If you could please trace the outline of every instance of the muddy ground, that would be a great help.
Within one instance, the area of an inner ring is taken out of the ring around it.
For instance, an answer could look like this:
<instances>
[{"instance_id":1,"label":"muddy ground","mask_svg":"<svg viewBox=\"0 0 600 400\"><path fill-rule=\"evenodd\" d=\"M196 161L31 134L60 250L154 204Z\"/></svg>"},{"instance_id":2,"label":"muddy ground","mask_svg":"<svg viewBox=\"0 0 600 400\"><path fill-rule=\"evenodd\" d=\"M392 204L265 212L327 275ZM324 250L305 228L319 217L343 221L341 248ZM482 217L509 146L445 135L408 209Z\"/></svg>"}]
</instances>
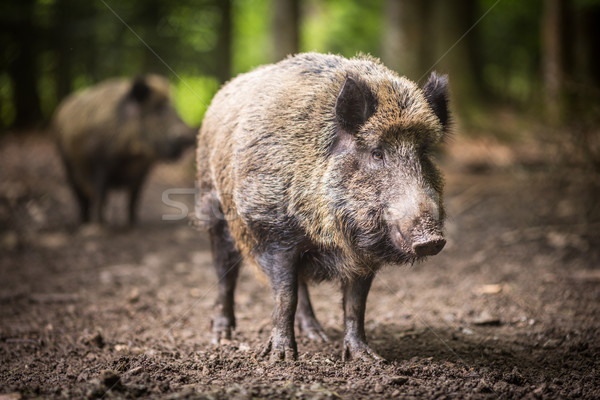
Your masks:
<instances>
[{"instance_id":1,"label":"muddy ground","mask_svg":"<svg viewBox=\"0 0 600 400\"><path fill-rule=\"evenodd\" d=\"M37 135L19 138L5 137L0 142L0 398L163 398L234 399L259 398L600 398L600 179L592 174L546 162L523 162L509 149L455 143L442 165L447 174L448 244L442 253L421 264L384 269L376 278L367 309L367 334L374 348L389 361L383 365L341 361L342 318L340 293L336 284L322 284L311 289L317 315L331 339L330 344L314 343L300 336L297 362L270 365L258 352L269 336L272 301L268 286L255 277L251 267L243 270L237 293L238 328L232 341L217 348L210 344L210 313L216 293L216 278L212 270L206 235L190 228L185 220L165 221L160 217L179 212L162 204L161 197L165 189L193 187L192 154L176 164L160 166L154 171L142 197L140 225L130 230L124 227L123 197L111 199L108 228L77 226L77 211L52 144ZM179 195L180 200L191 203L191 195Z\"/></svg>"}]
</instances>

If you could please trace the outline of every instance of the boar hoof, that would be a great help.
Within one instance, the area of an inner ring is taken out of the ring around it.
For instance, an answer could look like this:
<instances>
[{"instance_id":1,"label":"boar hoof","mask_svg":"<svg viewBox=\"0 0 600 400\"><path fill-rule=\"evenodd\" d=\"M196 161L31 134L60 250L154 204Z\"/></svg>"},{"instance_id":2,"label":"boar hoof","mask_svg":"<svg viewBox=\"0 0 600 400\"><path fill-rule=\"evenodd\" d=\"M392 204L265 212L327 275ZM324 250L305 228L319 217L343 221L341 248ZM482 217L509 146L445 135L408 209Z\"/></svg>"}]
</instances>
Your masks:
<instances>
[{"instance_id":1,"label":"boar hoof","mask_svg":"<svg viewBox=\"0 0 600 400\"><path fill-rule=\"evenodd\" d=\"M232 332L235 328L235 323L232 323L230 319L226 317L222 316L218 316L213 318L211 322L212 326L213 335L212 340L212 344L217 345L224 344L228 342L232 339Z\"/></svg>"},{"instance_id":2,"label":"boar hoof","mask_svg":"<svg viewBox=\"0 0 600 400\"><path fill-rule=\"evenodd\" d=\"M282 361L293 361L297 359L297 352L295 342L290 343L290 340L275 332L273 333L264 349L261 354L262 357L265 357L270 354L269 359L269 363L274 363Z\"/></svg>"},{"instance_id":3,"label":"boar hoof","mask_svg":"<svg viewBox=\"0 0 600 400\"><path fill-rule=\"evenodd\" d=\"M296 325L301 333L313 341L324 343L329 341L328 337L318 321L313 317L302 317L298 315L296 317Z\"/></svg>"},{"instance_id":4,"label":"boar hoof","mask_svg":"<svg viewBox=\"0 0 600 400\"><path fill-rule=\"evenodd\" d=\"M343 361L357 360L361 360L365 362L374 363L380 363L385 362L385 359L378 354L370 347L364 342L350 341L345 340L344 343L343 355L342 356Z\"/></svg>"}]
</instances>

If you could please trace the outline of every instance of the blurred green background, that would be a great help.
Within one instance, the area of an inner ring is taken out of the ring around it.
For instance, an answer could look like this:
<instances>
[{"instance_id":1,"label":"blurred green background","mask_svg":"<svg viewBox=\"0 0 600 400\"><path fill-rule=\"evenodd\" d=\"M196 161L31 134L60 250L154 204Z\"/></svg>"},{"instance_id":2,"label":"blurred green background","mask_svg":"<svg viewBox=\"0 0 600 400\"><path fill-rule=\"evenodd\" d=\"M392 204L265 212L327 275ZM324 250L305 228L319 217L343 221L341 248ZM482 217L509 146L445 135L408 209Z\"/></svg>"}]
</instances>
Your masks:
<instances>
[{"instance_id":1,"label":"blurred green background","mask_svg":"<svg viewBox=\"0 0 600 400\"><path fill-rule=\"evenodd\" d=\"M333 52L349 57L361 51L380 57L387 66L422 84L431 70L450 74L452 103L460 133L491 135L506 141L519 139L531 126L566 127L588 159L599 169L598 129L600 117L600 0L317 0L125 0L4 0L0 5L2 63L0 67L0 128L4 131L45 127L59 101L71 92L112 76L133 76L148 72L160 73L169 77L176 88L176 106L190 125L198 126L213 94L232 76L300 51Z\"/></svg>"}]
</instances>

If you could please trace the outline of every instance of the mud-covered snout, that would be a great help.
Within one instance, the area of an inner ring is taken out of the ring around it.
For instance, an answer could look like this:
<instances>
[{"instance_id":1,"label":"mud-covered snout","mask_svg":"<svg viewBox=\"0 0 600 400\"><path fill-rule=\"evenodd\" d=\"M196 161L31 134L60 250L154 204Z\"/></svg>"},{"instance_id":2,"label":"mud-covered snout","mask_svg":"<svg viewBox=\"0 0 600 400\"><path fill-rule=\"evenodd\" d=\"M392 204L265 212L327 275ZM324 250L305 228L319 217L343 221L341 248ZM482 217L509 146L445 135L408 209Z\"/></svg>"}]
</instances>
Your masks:
<instances>
[{"instance_id":1,"label":"mud-covered snout","mask_svg":"<svg viewBox=\"0 0 600 400\"><path fill-rule=\"evenodd\" d=\"M397 204L388 211L388 223L392 243L401 251L413 257L424 257L438 254L444 247L446 243L443 233L443 222L441 208L437 194L419 191L418 195L411 197L404 197L404 201Z\"/></svg>"},{"instance_id":2,"label":"mud-covered snout","mask_svg":"<svg viewBox=\"0 0 600 400\"><path fill-rule=\"evenodd\" d=\"M442 250L446 244L446 240L440 230L426 226L421 226L417 225L411 233L410 242L410 247L414 255L418 257L434 256Z\"/></svg>"},{"instance_id":3,"label":"mud-covered snout","mask_svg":"<svg viewBox=\"0 0 600 400\"><path fill-rule=\"evenodd\" d=\"M392 242L399 250L414 257L424 257L438 254L444 248L446 241L441 230L440 223L436 223L431 225L422 222L418 219L408 224L393 224L390 229Z\"/></svg>"},{"instance_id":4,"label":"mud-covered snout","mask_svg":"<svg viewBox=\"0 0 600 400\"><path fill-rule=\"evenodd\" d=\"M412 244L412 249L416 256L421 257L439 254L438 253L442 250L446 243L446 240L442 236L438 235L434 235L426 239Z\"/></svg>"}]
</instances>

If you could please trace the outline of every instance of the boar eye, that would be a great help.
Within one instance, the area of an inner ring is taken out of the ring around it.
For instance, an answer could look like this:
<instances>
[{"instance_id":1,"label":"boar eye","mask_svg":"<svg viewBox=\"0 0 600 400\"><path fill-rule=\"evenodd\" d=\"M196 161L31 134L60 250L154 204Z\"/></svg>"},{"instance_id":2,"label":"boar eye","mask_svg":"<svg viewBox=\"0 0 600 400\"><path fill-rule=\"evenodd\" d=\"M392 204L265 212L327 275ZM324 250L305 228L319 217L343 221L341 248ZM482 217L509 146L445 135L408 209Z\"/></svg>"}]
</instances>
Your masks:
<instances>
[{"instance_id":1,"label":"boar eye","mask_svg":"<svg viewBox=\"0 0 600 400\"><path fill-rule=\"evenodd\" d=\"M378 149L374 150L373 149L372 155L373 159L377 161L382 161L384 157L383 152L380 150L376 150Z\"/></svg>"}]
</instances>

